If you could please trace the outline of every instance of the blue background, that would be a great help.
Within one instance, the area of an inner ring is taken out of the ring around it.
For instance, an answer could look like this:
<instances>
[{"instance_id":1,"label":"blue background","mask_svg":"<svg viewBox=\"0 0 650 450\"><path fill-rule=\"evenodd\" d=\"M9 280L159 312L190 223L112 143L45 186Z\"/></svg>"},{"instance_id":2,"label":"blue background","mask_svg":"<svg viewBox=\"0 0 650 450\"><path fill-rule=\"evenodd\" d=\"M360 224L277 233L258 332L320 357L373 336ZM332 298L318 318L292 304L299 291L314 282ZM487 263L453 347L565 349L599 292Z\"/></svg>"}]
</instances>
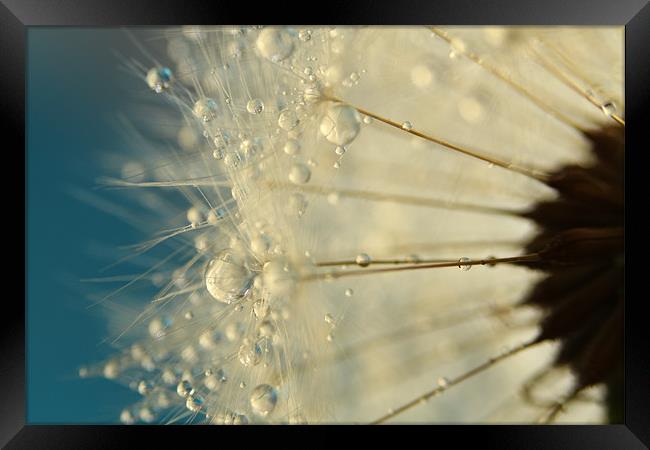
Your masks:
<instances>
[{"instance_id":1,"label":"blue background","mask_svg":"<svg viewBox=\"0 0 650 450\"><path fill-rule=\"evenodd\" d=\"M125 108L124 99L139 80L119 67L123 60L116 53L128 54L134 46L123 31L108 29L54 28L33 28L28 31L27 116L27 233L28 294L27 303L27 419L29 423L117 423L121 409L138 398L137 394L110 381L98 378L80 379L77 375L79 366L102 358L111 353L110 346L99 344L107 335L106 321L97 308L87 308L89 302L83 291L81 279L100 275L99 270L108 263L93 255L92 246L96 242L108 247L134 241L133 230L117 218L75 198L73 190L90 191L97 185L97 177L103 175L99 155L123 145L114 125L116 115ZM146 88L141 80L138 89Z\"/></svg>"}]
</instances>

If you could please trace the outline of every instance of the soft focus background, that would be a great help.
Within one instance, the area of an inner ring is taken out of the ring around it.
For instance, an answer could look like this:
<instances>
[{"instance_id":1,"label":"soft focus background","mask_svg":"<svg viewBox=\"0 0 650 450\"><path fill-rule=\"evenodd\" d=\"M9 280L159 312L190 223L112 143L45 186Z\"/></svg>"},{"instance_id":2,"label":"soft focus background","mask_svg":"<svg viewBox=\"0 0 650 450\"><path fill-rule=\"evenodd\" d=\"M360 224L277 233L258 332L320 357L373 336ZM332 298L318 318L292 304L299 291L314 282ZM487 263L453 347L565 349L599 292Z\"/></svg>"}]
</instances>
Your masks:
<instances>
[{"instance_id":1,"label":"soft focus background","mask_svg":"<svg viewBox=\"0 0 650 450\"><path fill-rule=\"evenodd\" d=\"M132 230L120 219L80 200L77 192L92 191L100 174L99 154L121 147L115 119L123 109L127 91L135 86L133 75L119 69L122 59L133 46L122 30L67 28L31 28L28 35L27 175L28 179L28 209L27 388L27 419L29 423L118 423L120 409L138 397L136 393L102 378L78 379L79 365L100 359L110 353L110 346L100 344L107 335L106 322L99 308L90 308L81 279L100 275L99 270L110 261L110 255L99 259L100 249L131 243L134 239Z\"/></svg>"}]
</instances>

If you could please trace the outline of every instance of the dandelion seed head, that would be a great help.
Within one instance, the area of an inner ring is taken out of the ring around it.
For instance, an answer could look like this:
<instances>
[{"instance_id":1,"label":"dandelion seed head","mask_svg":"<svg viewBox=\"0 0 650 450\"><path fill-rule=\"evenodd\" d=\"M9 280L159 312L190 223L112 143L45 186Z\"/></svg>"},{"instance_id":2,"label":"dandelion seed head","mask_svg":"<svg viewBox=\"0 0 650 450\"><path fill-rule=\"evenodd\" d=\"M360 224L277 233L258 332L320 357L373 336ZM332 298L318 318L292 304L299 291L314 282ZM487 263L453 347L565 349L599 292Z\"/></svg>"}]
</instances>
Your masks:
<instances>
[{"instance_id":1,"label":"dandelion seed head","mask_svg":"<svg viewBox=\"0 0 650 450\"><path fill-rule=\"evenodd\" d=\"M448 28L459 36L450 45L426 29L397 28L187 27L169 33L166 48L175 83L152 97L171 99L177 129L167 131L183 153L156 146L137 159L157 163L123 173L139 183L162 183L157 209L149 199L142 201L162 230L145 250L161 251L144 266L156 265L156 293L124 338L130 347L96 371L110 379L143 381L155 391L172 393L162 404L154 402L132 410L123 422L151 421L171 410L217 424L328 422L333 416L343 421L367 420L436 383L431 371L460 374L507 342L521 342L537 330L522 319L514 323L485 313L484 298L513 306L542 275L520 266L496 264L466 272L472 259L516 255L536 230L534 223L511 214L489 214L479 208L523 210L540 201L558 198L554 190L512 171L461 155L406 132L425 131L515 165L531 165L546 171L570 162L588 162L588 145L577 131L557 122L467 58L477 48L485 59L507 67L508 76L530 83L564 111L570 111L586 123L602 121L623 106L615 85L604 83L602 101L622 106L595 112L567 100L568 90L546 80L530 57L521 58L523 37L514 48L508 32ZM427 405L419 419L462 420L459 404L479 406L471 386L463 398L454 398L454 389ZM386 260L418 265L428 260L450 261L451 270L418 270L353 277L344 273L372 271ZM485 382L489 391L500 392L523 381L501 372ZM443 330L421 323L458 312L469 322ZM534 368L547 361L537 353L517 364ZM396 128L357 110L355 105L395 121ZM324 269L318 261L347 261ZM162 254L163 244L177 253ZM479 205L478 211L458 205Z\"/></svg>"}]
</instances>

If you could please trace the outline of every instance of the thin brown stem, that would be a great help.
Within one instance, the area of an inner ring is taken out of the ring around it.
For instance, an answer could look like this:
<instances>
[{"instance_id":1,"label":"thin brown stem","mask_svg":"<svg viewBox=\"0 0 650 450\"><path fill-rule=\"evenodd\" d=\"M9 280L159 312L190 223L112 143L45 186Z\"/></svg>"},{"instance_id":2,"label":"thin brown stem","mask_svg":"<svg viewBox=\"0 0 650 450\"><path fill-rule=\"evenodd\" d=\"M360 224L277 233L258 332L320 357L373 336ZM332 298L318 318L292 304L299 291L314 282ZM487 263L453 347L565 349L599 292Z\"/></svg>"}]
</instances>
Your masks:
<instances>
[{"instance_id":1,"label":"thin brown stem","mask_svg":"<svg viewBox=\"0 0 650 450\"><path fill-rule=\"evenodd\" d=\"M542 66L564 84L600 110L603 110L604 106L598 99L587 90L580 86L565 73L543 56L537 51L533 49L533 52L537 57ZM625 127L625 121L619 116L615 112L605 114L621 126Z\"/></svg>"},{"instance_id":2,"label":"thin brown stem","mask_svg":"<svg viewBox=\"0 0 650 450\"><path fill-rule=\"evenodd\" d=\"M490 368L496 364L524 350L531 348L542 341L535 339L524 343L495 357L490 359L457 377L447 381L442 385L440 385L433 389L404 404L372 422L370 424L381 424L418 405L460 383Z\"/></svg>"},{"instance_id":3,"label":"thin brown stem","mask_svg":"<svg viewBox=\"0 0 650 450\"><path fill-rule=\"evenodd\" d=\"M326 278L338 278L362 275L377 274L383 273L424 269L454 267L461 267L479 265L493 265L507 263L516 263L537 262L541 260L539 253L534 253L525 255L501 258L488 258L476 260L460 260L421 264L414 264L406 266L376 269L341 271L326 273L320 273L307 275L302 278L302 281L309 281L318 280Z\"/></svg>"},{"instance_id":4,"label":"thin brown stem","mask_svg":"<svg viewBox=\"0 0 650 450\"><path fill-rule=\"evenodd\" d=\"M387 118L358 106L350 104L338 98L329 96L324 99L334 102L346 104L357 110L361 114L368 116L397 129L465 155L505 169L514 172L521 174L538 181L545 182L549 178L547 174L538 170L521 167L487 156L444 140L424 133L414 128L408 127L391 119Z\"/></svg>"},{"instance_id":5,"label":"thin brown stem","mask_svg":"<svg viewBox=\"0 0 650 450\"><path fill-rule=\"evenodd\" d=\"M542 100L531 93L524 87L513 80L498 68L487 63L478 55L470 51L465 50L462 54L470 60L485 70L491 75L504 82L514 90L532 102L536 106L552 117L580 131L585 131L582 127L568 117L548 106ZM434 27L429 29L439 37L451 45L453 45L451 38L445 32Z\"/></svg>"}]
</instances>

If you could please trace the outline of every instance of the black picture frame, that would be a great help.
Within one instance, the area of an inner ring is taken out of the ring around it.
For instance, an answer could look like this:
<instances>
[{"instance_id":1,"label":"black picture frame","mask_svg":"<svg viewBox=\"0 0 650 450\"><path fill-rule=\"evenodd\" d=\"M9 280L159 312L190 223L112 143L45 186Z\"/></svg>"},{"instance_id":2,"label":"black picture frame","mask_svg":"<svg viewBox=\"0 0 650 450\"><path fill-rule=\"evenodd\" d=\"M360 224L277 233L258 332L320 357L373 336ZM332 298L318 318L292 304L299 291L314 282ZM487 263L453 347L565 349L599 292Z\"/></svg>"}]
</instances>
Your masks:
<instances>
[{"instance_id":1,"label":"black picture frame","mask_svg":"<svg viewBox=\"0 0 650 450\"><path fill-rule=\"evenodd\" d=\"M41 26L110 26L236 23L375 24L412 25L428 23L434 24L609 25L625 25L626 143L633 151L626 152L626 158L636 160L641 152L637 151L648 127L644 124L650 96L650 5L645 0L605 1L584 0L506 1L502 0L480 3L467 0L407 1L394 2L370 0L321 4L270 2L265 6L221 1L201 2L158 0L50 0L3 0L0 4L0 83L2 95L0 105L4 124L15 139L13 148L7 144L3 152L16 154L15 164L25 163L25 229L28 220L26 207L27 191L25 113L27 28ZM411 427L407 432L416 440L436 438L436 442L479 443L484 446L502 448L647 448L650 443L650 355L645 344L648 332L642 297L627 296L625 316L625 423L621 425L586 426L457 426ZM0 424L0 443L8 448L127 448L135 445L135 435L147 434L147 439L163 440L188 432L193 433L191 440L203 440L216 427L192 427L52 426L26 424L25 341L25 306L15 297L5 296L5 311L2 329ZM644 191L630 188L627 183L643 177L641 164L626 161L626 222L629 221L630 204L645 204ZM641 231L626 226L626 259L633 259L642 251L636 244ZM627 275L625 282L626 291L631 292L643 281ZM11 194L7 200L16 202L5 207L19 212L19 196ZM403 427L367 428L381 435ZM303 427L291 428L281 427L283 433L305 432ZM277 431L264 428L259 436ZM229 432L219 429L220 441ZM27 275L25 271L25 301L27 301ZM25 157L21 158L20 147L25 148ZM13 277L8 277L6 285L13 284ZM236 432L246 432L246 426ZM29 244L25 241L24 255Z\"/></svg>"}]
</instances>

